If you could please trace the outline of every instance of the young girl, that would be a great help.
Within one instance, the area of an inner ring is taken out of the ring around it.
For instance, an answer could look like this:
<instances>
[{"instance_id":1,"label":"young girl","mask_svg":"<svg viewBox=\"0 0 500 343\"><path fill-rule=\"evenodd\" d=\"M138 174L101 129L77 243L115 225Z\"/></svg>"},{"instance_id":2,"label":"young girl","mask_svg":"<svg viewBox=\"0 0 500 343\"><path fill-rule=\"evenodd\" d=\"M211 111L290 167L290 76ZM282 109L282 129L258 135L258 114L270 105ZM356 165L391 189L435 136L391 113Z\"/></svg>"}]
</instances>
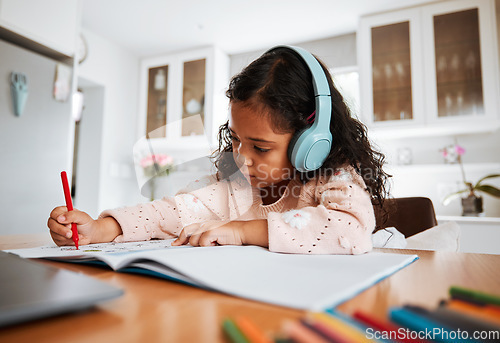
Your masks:
<instances>
[{"instance_id":1,"label":"young girl","mask_svg":"<svg viewBox=\"0 0 500 343\"><path fill-rule=\"evenodd\" d=\"M194 182L175 196L136 206L103 211L97 220L78 210L68 212L66 207L57 207L51 212L48 224L52 238L59 245L72 245L71 223L77 223L80 244L176 238L172 245L190 244L194 246L233 245L259 245L275 252L313 254L360 254L372 250L371 237L375 222L372 200L381 202L385 195L385 183L387 175L382 169L384 156L371 148L364 125L352 117L341 95L334 85L326 68L321 64L331 92L331 111L330 130L333 138L330 152L320 168L312 171L298 171L290 161L288 147L295 133L310 126L315 119L315 96L310 69L296 52L289 48L281 47L265 53L232 79L227 92L230 102L229 121L219 129L219 148L214 155L217 174Z\"/></svg>"}]
</instances>

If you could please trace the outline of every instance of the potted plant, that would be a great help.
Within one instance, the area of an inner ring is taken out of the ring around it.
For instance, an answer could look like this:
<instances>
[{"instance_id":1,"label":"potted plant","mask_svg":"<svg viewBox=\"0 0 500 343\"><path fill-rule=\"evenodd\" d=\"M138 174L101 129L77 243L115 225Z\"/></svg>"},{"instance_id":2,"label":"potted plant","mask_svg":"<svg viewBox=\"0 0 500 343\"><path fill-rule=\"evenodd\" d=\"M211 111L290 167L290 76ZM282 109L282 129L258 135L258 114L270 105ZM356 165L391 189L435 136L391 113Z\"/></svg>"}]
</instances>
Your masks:
<instances>
[{"instance_id":1,"label":"potted plant","mask_svg":"<svg viewBox=\"0 0 500 343\"><path fill-rule=\"evenodd\" d=\"M485 184L484 181L491 179L500 177L500 174L490 174L483 177L474 184L466 180L464 168L462 162L461 156L465 153L465 149L456 144L452 147L456 155L456 160L460 166L463 181L465 188L463 189L448 195L443 200L443 204L447 205L454 199L466 194L466 197L461 197L462 211L462 216L477 216L483 212L483 198L479 193L485 193L494 197L500 198L500 189L488 184ZM443 149L443 156L446 158L450 151L450 147Z\"/></svg>"}]
</instances>

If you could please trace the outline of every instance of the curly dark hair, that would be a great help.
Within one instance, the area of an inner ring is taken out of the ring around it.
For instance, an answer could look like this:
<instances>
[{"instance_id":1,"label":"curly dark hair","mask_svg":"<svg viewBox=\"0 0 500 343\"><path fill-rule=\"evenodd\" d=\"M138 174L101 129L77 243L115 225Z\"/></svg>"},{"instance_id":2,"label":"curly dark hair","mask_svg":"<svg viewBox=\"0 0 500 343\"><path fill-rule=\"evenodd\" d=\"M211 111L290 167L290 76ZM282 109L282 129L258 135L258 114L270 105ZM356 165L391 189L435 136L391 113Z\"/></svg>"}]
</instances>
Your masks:
<instances>
[{"instance_id":1,"label":"curly dark hair","mask_svg":"<svg viewBox=\"0 0 500 343\"><path fill-rule=\"evenodd\" d=\"M263 54L231 79L226 95L232 103L241 102L257 103L263 109L262 114L270 117L275 133L293 133L303 129L310 125L307 119L315 109L315 103L311 72L299 56L289 48L279 48ZM375 202L381 205L387 194L386 182L389 175L383 171L385 156L372 147L367 136L367 129L362 123L353 117L341 94L334 85L333 81L325 65L318 60L326 74L331 92L332 110L330 128L333 138L331 151L321 168L315 171L300 173L301 180L305 182L320 174L328 175L341 165L350 164L364 180L368 190ZM227 122L220 127L218 135L219 146L212 156L219 178L225 178L237 171L237 167L232 155L231 137Z\"/></svg>"}]
</instances>

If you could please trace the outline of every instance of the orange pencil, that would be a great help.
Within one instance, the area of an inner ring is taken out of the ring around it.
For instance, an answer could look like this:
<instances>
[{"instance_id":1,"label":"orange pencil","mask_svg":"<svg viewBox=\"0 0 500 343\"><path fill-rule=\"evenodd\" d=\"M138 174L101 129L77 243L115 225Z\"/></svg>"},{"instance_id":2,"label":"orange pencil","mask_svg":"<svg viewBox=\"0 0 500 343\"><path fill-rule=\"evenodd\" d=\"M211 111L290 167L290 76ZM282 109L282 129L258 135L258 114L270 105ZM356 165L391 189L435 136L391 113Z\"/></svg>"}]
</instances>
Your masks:
<instances>
[{"instance_id":1,"label":"orange pencil","mask_svg":"<svg viewBox=\"0 0 500 343\"><path fill-rule=\"evenodd\" d=\"M468 314L489 322L500 324L500 311L497 306L489 305L480 306L456 299L452 299L444 305L449 309L466 314Z\"/></svg>"},{"instance_id":2,"label":"orange pencil","mask_svg":"<svg viewBox=\"0 0 500 343\"><path fill-rule=\"evenodd\" d=\"M245 317L240 317L235 318L235 321L238 327L242 332L247 339L252 343L272 343L272 340L265 335L251 320Z\"/></svg>"}]
</instances>

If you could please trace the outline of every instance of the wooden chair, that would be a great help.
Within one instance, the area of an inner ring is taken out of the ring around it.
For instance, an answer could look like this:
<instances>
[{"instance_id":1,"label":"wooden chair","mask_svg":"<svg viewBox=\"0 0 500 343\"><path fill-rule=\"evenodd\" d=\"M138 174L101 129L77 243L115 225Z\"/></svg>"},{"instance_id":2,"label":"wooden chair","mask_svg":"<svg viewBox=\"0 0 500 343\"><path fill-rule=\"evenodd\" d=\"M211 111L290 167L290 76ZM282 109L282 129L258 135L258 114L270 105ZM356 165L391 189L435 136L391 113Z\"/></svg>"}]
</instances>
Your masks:
<instances>
[{"instance_id":1,"label":"wooden chair","mask_svg":"<svg viewBox=\"0 0 500 343\"><path fill-rule=\"evenodd\" d=\"M405 198L391 198L385 200L382 207L374 203L374 208L376 220L376 231L388 227L394 227L399 231L404 234L407 238L432 227L437 225L437 222L434 209L432 202L429 198L421 197L409 197Z\"/></svg>"}]
</instances>

